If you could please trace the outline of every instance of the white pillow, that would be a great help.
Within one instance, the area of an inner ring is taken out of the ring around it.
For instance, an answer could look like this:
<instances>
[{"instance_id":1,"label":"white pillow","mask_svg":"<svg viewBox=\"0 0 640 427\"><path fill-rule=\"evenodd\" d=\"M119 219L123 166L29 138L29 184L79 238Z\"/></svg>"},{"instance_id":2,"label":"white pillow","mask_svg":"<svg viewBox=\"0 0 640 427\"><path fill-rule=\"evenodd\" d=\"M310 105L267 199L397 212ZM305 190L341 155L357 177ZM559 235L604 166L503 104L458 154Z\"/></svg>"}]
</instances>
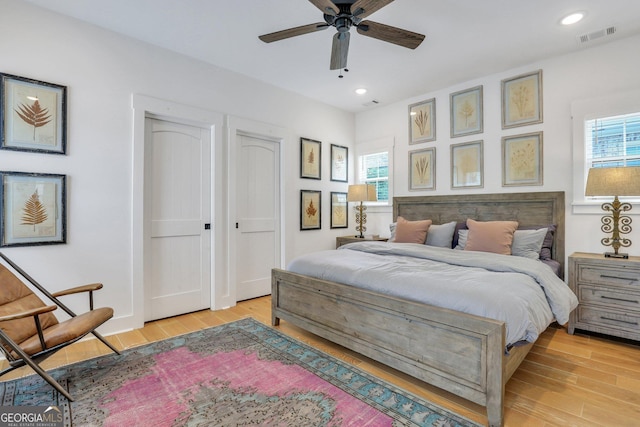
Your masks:
<instances>
[{"instance_id":1,"label":"white pillow","mask_svg":"<svg viewBox=\"0 0 640 427\"><path fill-rule=\"evenodd\" d=\"M512 246L512 255L524 257L536 260L540 259L540 253L548 228L543 228L535 230L515 230Z\"/></svg>"},{"instance_id":2,"label":"white pillow","mask_svg":"<svg viewBox=\"0 0 640 427\"><path fill-rule=\"evenodd\" d=\"M438 225L431 225L428 232L425 244L431 246L449 248L450 250L452 244L453 236L456 226L456 222L455 221L444 224Z\"/></svg>"},{"instance_id":3,"label":"white pillow","mask_svg":"<svg viewBox=\"0 0 640 427\"><path fill-rule=\"evenodd\" d=\"M458 231L458 243L456 247L453 249L460 250L464 250L467 240L469 230L467 229L462 229Z\"/></svg>"}]
</instances>

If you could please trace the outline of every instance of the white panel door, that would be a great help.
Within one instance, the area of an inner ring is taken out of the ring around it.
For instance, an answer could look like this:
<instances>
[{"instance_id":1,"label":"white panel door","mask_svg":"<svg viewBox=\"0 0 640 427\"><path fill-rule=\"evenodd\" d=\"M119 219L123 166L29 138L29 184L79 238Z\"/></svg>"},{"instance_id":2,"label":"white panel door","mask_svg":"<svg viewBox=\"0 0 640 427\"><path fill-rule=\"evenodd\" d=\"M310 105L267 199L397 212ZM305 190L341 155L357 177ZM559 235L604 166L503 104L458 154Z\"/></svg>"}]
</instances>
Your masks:
<instances>
[{"instance_id":1,"label":"white panel door","mask_svg":"<svg viewBox=\"0 0 640 427\"><path fill-rule=\"evenodd\" d=\"M151 222L149 266L150 276L145 284L145 321L153 320L208 308L210 307L211 282L211 231L205 228L211 217L211 139L210 130L154 119L147 119L146 155L152 171L146 176L151 178L145 186L150 196L150 218Z\"/></svg>"},{"instance_id":2,"label":"white panel door","mask_svg":"<svg viewBox=\"0 0 640 427\"><path fill-rule=\"evenodd\" d=\"M239 301L271 294L271 269L279 265L278 261L280 254L280 237L279 150L278 142L269 141L250 136L242 135L238 137L236 179L236 213L238 217L236 225L236 298Z\"/></svg>"}]
</instances>

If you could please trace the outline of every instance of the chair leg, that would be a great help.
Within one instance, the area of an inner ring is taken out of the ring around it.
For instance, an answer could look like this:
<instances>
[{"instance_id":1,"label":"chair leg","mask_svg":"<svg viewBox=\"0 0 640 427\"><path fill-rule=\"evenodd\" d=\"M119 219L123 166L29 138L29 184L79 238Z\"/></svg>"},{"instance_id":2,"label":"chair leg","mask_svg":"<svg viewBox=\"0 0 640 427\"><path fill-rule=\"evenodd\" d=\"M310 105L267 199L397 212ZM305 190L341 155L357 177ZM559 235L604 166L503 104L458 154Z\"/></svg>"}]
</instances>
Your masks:
<instances>
[{"instance_id":1,"label":"chair leg","mask_svg":"<svg viewBox=\"0 0 640 427\"><path fill-rule=\"evenodd\" d=\"M23 351L20 347L11 342L4 340L21 358L24 362L28 365L39 375L52 386L60 393L66 397L70 402L74 400L72 396L50 375L39 366L36 362L32 360L30 356Z\"/></svg>"},{"instance_id":2,"label":"chair leg","mask_svg":"<svg viewBox=\"0 0 640 427\"><path fill-rule=\"evenodd\" d=\"M101 341L107 346L114 352L119 355L121 354L115 347L104 338L101 334L94 330L93 332L92 330L92 334Z\"/></svg>"}]
</instances>

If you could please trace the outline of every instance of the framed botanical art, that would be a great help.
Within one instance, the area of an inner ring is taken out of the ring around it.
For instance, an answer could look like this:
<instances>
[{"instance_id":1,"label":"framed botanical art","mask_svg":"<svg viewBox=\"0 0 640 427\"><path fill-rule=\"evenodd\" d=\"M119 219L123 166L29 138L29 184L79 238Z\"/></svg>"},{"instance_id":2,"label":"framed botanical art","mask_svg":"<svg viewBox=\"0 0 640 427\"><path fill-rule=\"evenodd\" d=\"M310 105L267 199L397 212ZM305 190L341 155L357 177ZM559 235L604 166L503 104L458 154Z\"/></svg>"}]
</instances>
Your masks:
<instances>
[{"instance_id":1,"label":"framed botanical art","mask_svg":"<svg viewBox=\"0 0 640 427\"><path fill-rule=\"evenodd\" d=\"M330 192L331 200L331 211L330 228L347 228L348 226L347 193L341 192Z\"/></svg>"},{"instance_id":2,"label":"framed botanical art","mask_svg":"<svg viewBox=\"0 0 640 427\"><path fill-rule=\"evenodd\" d=\"M450 130L452 138L467 135L481 133L483 132L483 85L457 92L450 94Z\"/></svg>"},{"instance_id":3,"label":"framed botanical art","mask_svg":"<svg viewBox=\"0 0 640 427\"><path fill-rule=\"evenodd\" d=\"M0 148L10 150L37 152L53 154L66 154L66 100L67 94L66 87L7 74L0 74L0 135L1 141Z\"/></svg>"},{"instance_id":4,"label":"framed botanical art","mask_svg":"<svg viewBox=\"0 0 640 427\"><path fill-rule=\"evenodd\" d=\"M542 75L542 70L502 80L501 85L502 107L502 128L504 129L534 124L543 122Z\"/></svg>"},{"instance_id":5,"label":"framed botanical art","mask_svg":"<svg viewBox=\"0 0 640 427\"><path fill-rule=\"evenodd\" d=\"M317 179L321 180L321 142L305 138L301 138L301 156L300 160L301 166L301 178Z\"/></svg>"},{"instance_id":6,"label":"framed botanical art","mask_svg":"<svg viewBox=\"0 0 640 427\"><path fill-rule=\"evenodd\" d=\"M502 159L503 163L502 172L502 186L509 186L543 185L543 132L530 133L506 137L502 137Z\"/></svg>"},{"instance_id":7,"label":"framed botanical art","mask_svg":"<svg viewBox=\"0 0 640 427\"><path fill-rule=\"evenodd\" d=\"M321 191L309 190L301 190L300 209L301 210L300 217L300 230L306 230L321 229Z\"/></svg>"},{"instance_id":8,"label":"framed botanical art","mask_svg":"<svg viewBox=\"0 0 640 427\"><path fill-rule=\"evenodd\" d=\"M333 181L344 182L348 182L348 148L342 146L331 144L331 175L330 180Z\"/></svg>"},{"instance_id":9,"label":"framed botanical art","mask_svg":"<svg viewBox=\"0 0 640 427\"><path fill-rule=\"evenodd\" d=\"M436 102L435 97L426 101L410 105L409 108L409 144L415 144L432 141L436 140L436 124L435 120L436 106Z\"/></svg>"},{"instance_id":10,"label":"framed botanical art","mask_svg":"<svg viewBox=\"0 0 640 427\"><path fill-rule=\"evenodd\" d=\"M435 147L431 148L411 151L409 153L409 168L410 172L409 177L409 190L435 190L435 164L436 158L435 151Z\"/></svg>"},{"instance_id":11,"label":"framed botanical art","mask_svg":"<svg viewBox=\"0 0 640 427\"><path fill-rule=\"evenodd\" d=\"M451 186L453 189L460 188L483 188L483 140L451 145Z\"/></svg>"},{"instance_id":12,"label":"framed botanical art","mask_svg":"<svg viewBox=\"0 0 640 427\"><path fill-rule=\"evenodd\" d=\"M0 227L0 247L54 244L66 243L66 175L60 175L13 172L0 172L1 186L0 209L2 216Z\"/></svg>"}]
</instances>

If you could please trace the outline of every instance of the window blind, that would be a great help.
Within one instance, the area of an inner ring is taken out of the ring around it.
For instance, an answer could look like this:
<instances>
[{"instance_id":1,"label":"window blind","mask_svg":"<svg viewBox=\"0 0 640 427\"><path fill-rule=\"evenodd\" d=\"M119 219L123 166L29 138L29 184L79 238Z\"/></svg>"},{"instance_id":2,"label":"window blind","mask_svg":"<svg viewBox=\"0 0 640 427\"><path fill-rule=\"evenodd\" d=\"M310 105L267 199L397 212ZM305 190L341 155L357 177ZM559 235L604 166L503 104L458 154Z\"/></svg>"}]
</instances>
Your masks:
<instances>
[{"instance_id":1,"label":"window blind","mask_svg":"<svg viewBox=\"0 0 640 427\"><path fill-rule=\"evenodd\" d=\"M594 167L611 167L640 166L640 113L633 113L624 115L593 119L585 121L585 141L587 168Z\"/></svg>"}]
</instances>

